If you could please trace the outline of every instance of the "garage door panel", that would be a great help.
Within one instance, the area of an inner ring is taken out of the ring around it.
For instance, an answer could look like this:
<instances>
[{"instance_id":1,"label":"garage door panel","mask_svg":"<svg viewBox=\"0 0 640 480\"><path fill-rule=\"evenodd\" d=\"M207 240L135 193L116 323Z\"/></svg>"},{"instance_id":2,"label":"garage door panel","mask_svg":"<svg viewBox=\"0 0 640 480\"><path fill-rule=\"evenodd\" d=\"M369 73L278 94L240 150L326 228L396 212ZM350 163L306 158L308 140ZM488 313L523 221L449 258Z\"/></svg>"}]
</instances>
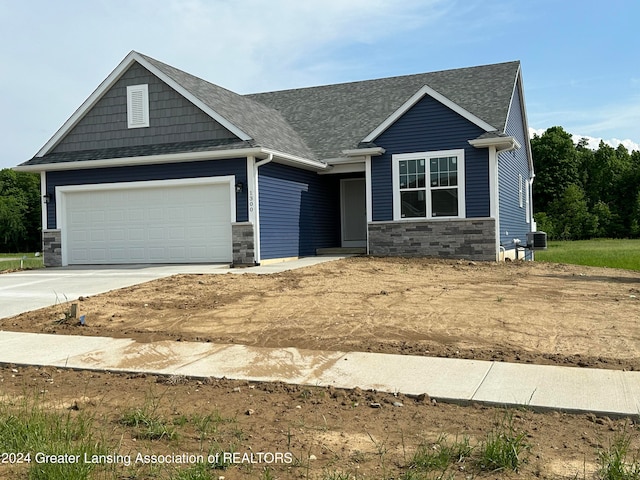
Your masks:
<instances>
[{"instance_id":1,"label":"garage door panel","mask_svg":"<svg viewBox=\"0 0 640 480\"><path fill-rule=\"evenodd\" d=\"M66 208L65 214L66 246L67 256L69 264L132 263L177 263L230 261L232 256L231 239L231 216L229 183L156 186L150 188L127 188L124 184L122 189L99 191L64 192Z\"/></svg>"}]
</instances>

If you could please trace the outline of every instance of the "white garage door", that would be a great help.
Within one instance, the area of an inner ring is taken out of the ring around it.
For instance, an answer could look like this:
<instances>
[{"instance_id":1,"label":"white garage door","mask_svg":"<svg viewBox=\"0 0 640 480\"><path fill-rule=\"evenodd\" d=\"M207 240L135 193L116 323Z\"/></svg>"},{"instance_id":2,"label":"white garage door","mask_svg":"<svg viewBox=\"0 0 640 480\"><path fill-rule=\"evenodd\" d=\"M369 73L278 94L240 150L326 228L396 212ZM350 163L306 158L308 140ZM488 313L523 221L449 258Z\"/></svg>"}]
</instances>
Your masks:
<instances>
[{"instance_id":1,"label":"white garage door","mask_svg":"<svg viewBox=\"0 0 640 480\"><path fill-rule=\"evenodd\" d=\"M187 263L210 262L227 262L232 260L230 183L176 185L169 182L149 182L153 187L141 187L139 183L133 188L123 185L105 189L73 191L73 187L64 192L63 248L66 252L66 263L71 264Z\"/></svg>"}]
</instances>

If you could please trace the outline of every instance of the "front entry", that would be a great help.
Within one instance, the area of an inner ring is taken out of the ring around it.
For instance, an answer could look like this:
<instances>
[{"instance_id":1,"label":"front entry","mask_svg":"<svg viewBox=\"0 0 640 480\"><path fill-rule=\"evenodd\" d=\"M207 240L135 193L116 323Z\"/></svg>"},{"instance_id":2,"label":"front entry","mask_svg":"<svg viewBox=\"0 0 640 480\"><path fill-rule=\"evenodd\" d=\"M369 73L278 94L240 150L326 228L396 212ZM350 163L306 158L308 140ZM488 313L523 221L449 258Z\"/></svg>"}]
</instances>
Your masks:
<instances>
[{"instance_id":1,"label":"front entry","mask_svg":"<svg viewBox=\"0 0 640 480\"><path fill-rule=\"evenodd\" d=\"M367 237L366 187L364 178L341 179L341 215L342 247L366 247Z\"/></svg>"}]
</instances>

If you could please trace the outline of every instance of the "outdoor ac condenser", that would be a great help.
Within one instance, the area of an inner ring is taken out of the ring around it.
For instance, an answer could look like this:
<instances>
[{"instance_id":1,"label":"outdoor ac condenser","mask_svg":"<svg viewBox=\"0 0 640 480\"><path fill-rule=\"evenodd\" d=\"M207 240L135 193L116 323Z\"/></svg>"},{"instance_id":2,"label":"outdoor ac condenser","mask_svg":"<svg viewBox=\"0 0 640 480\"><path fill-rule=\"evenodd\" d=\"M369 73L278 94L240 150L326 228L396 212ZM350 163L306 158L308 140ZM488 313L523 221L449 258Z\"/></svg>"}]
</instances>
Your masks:
<instances>
[{"instance_id":1,"label":"outdoor ac condenser","mask_svg":"<svg viewBox=\"0 0 640 480\"><path fill-rule=\"evenodd\" d=\"M547 236L546 232L537 231L535 232L531 232L527 233L527 248L531 250L547 250Z\"/></svg>"}]
</instances>

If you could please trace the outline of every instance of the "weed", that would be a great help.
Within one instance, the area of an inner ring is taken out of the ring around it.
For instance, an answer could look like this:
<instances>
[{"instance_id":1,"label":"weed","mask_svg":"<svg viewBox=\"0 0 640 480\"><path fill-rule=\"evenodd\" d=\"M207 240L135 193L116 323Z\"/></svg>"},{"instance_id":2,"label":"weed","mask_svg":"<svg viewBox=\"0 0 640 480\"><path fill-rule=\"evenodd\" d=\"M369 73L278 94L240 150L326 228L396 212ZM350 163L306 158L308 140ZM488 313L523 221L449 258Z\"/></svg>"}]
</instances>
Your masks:
<instances>
[{"instance_id":1,"label":"weed","mask_svg":"<svg viewBox=\"0 0 640 480\"><path fill-rule=\"evenodd\" d=\"M152 440L158 440L164 438L170 440L177 438L177 431L173 427L168 425L168 422L155 412L155 408L145 405L145 406L132 409L124 413L120 422L122 425L137 428L136 438Z\"/></svg>"},{"instance_id":2,"label":"weed","mask_svg":"<svg viewBox=\"0 0 640 480\"><path fill-rule=\"evenodd\" d=\"M488 433L487 437L480 447L480 465L481 469L490 471L509 470L517 471L523 460L522 455L529 448L525 441L526 432L517 433L513 423L513 415L507 412L498 426Z\"/></svg>"},{"instance_id":3,"label":"weed","mask_svg":"<svg viewBox=\"0 0 640 480\"><path fill-rule=\"evenodd\" d=\"M433 445L423 444L419 446L411 462L411 468L423 471L431 471L438 470L445 471L452 463L461 463L470 456L473 449L470 445L469 437L464 436L462 441L457 440L452 443L447 443L447 435L441 434Z\"/></svg>"},{"instance_id":4,"label":"weed","mask_svg":"<svg viewBox=\"0 0 640 480\"><path fill-rule=\"evenodd\" d=\"M176 474L171 476L171 480L210 480L213 478L209 470L210 470L207 464L197 463L192 465L185 469L179 470Z\"/></svg>"},{"instance_id":5,"label":"weed","mask_svg":"<svg viewBox=\"0 0 640 480\"><path fill-rule=\"evenodd\" d=\"M599 475L602 480L640 480L640 462L635 456L630 460L627 458L629 454L631 440L631 436L625 431L615 435L607 451L599 451Z\"/></svg>"},{"instance_id":6,"label":"weed","mask_svg":"<svg viewBox=\"0 0 640 480\"><path fill-rule=\"evenodd\" d=\"M56 479L82 480L87 479L94 468L92 463L76 462L78 463L64 462L56 463L48 461L38 461L35 457L36 452L44 452L48 455L66 455L81 458L97 455L106 454L108 449L104 441L92 436L93 418L83 413L76 414L69 411L62 413L49 413L37 401L30 399L23 399L19 405L0 404L0 451L9 452L33 452L28 469L28 478L35 480Z\"/></svg>"}]
</instances>

